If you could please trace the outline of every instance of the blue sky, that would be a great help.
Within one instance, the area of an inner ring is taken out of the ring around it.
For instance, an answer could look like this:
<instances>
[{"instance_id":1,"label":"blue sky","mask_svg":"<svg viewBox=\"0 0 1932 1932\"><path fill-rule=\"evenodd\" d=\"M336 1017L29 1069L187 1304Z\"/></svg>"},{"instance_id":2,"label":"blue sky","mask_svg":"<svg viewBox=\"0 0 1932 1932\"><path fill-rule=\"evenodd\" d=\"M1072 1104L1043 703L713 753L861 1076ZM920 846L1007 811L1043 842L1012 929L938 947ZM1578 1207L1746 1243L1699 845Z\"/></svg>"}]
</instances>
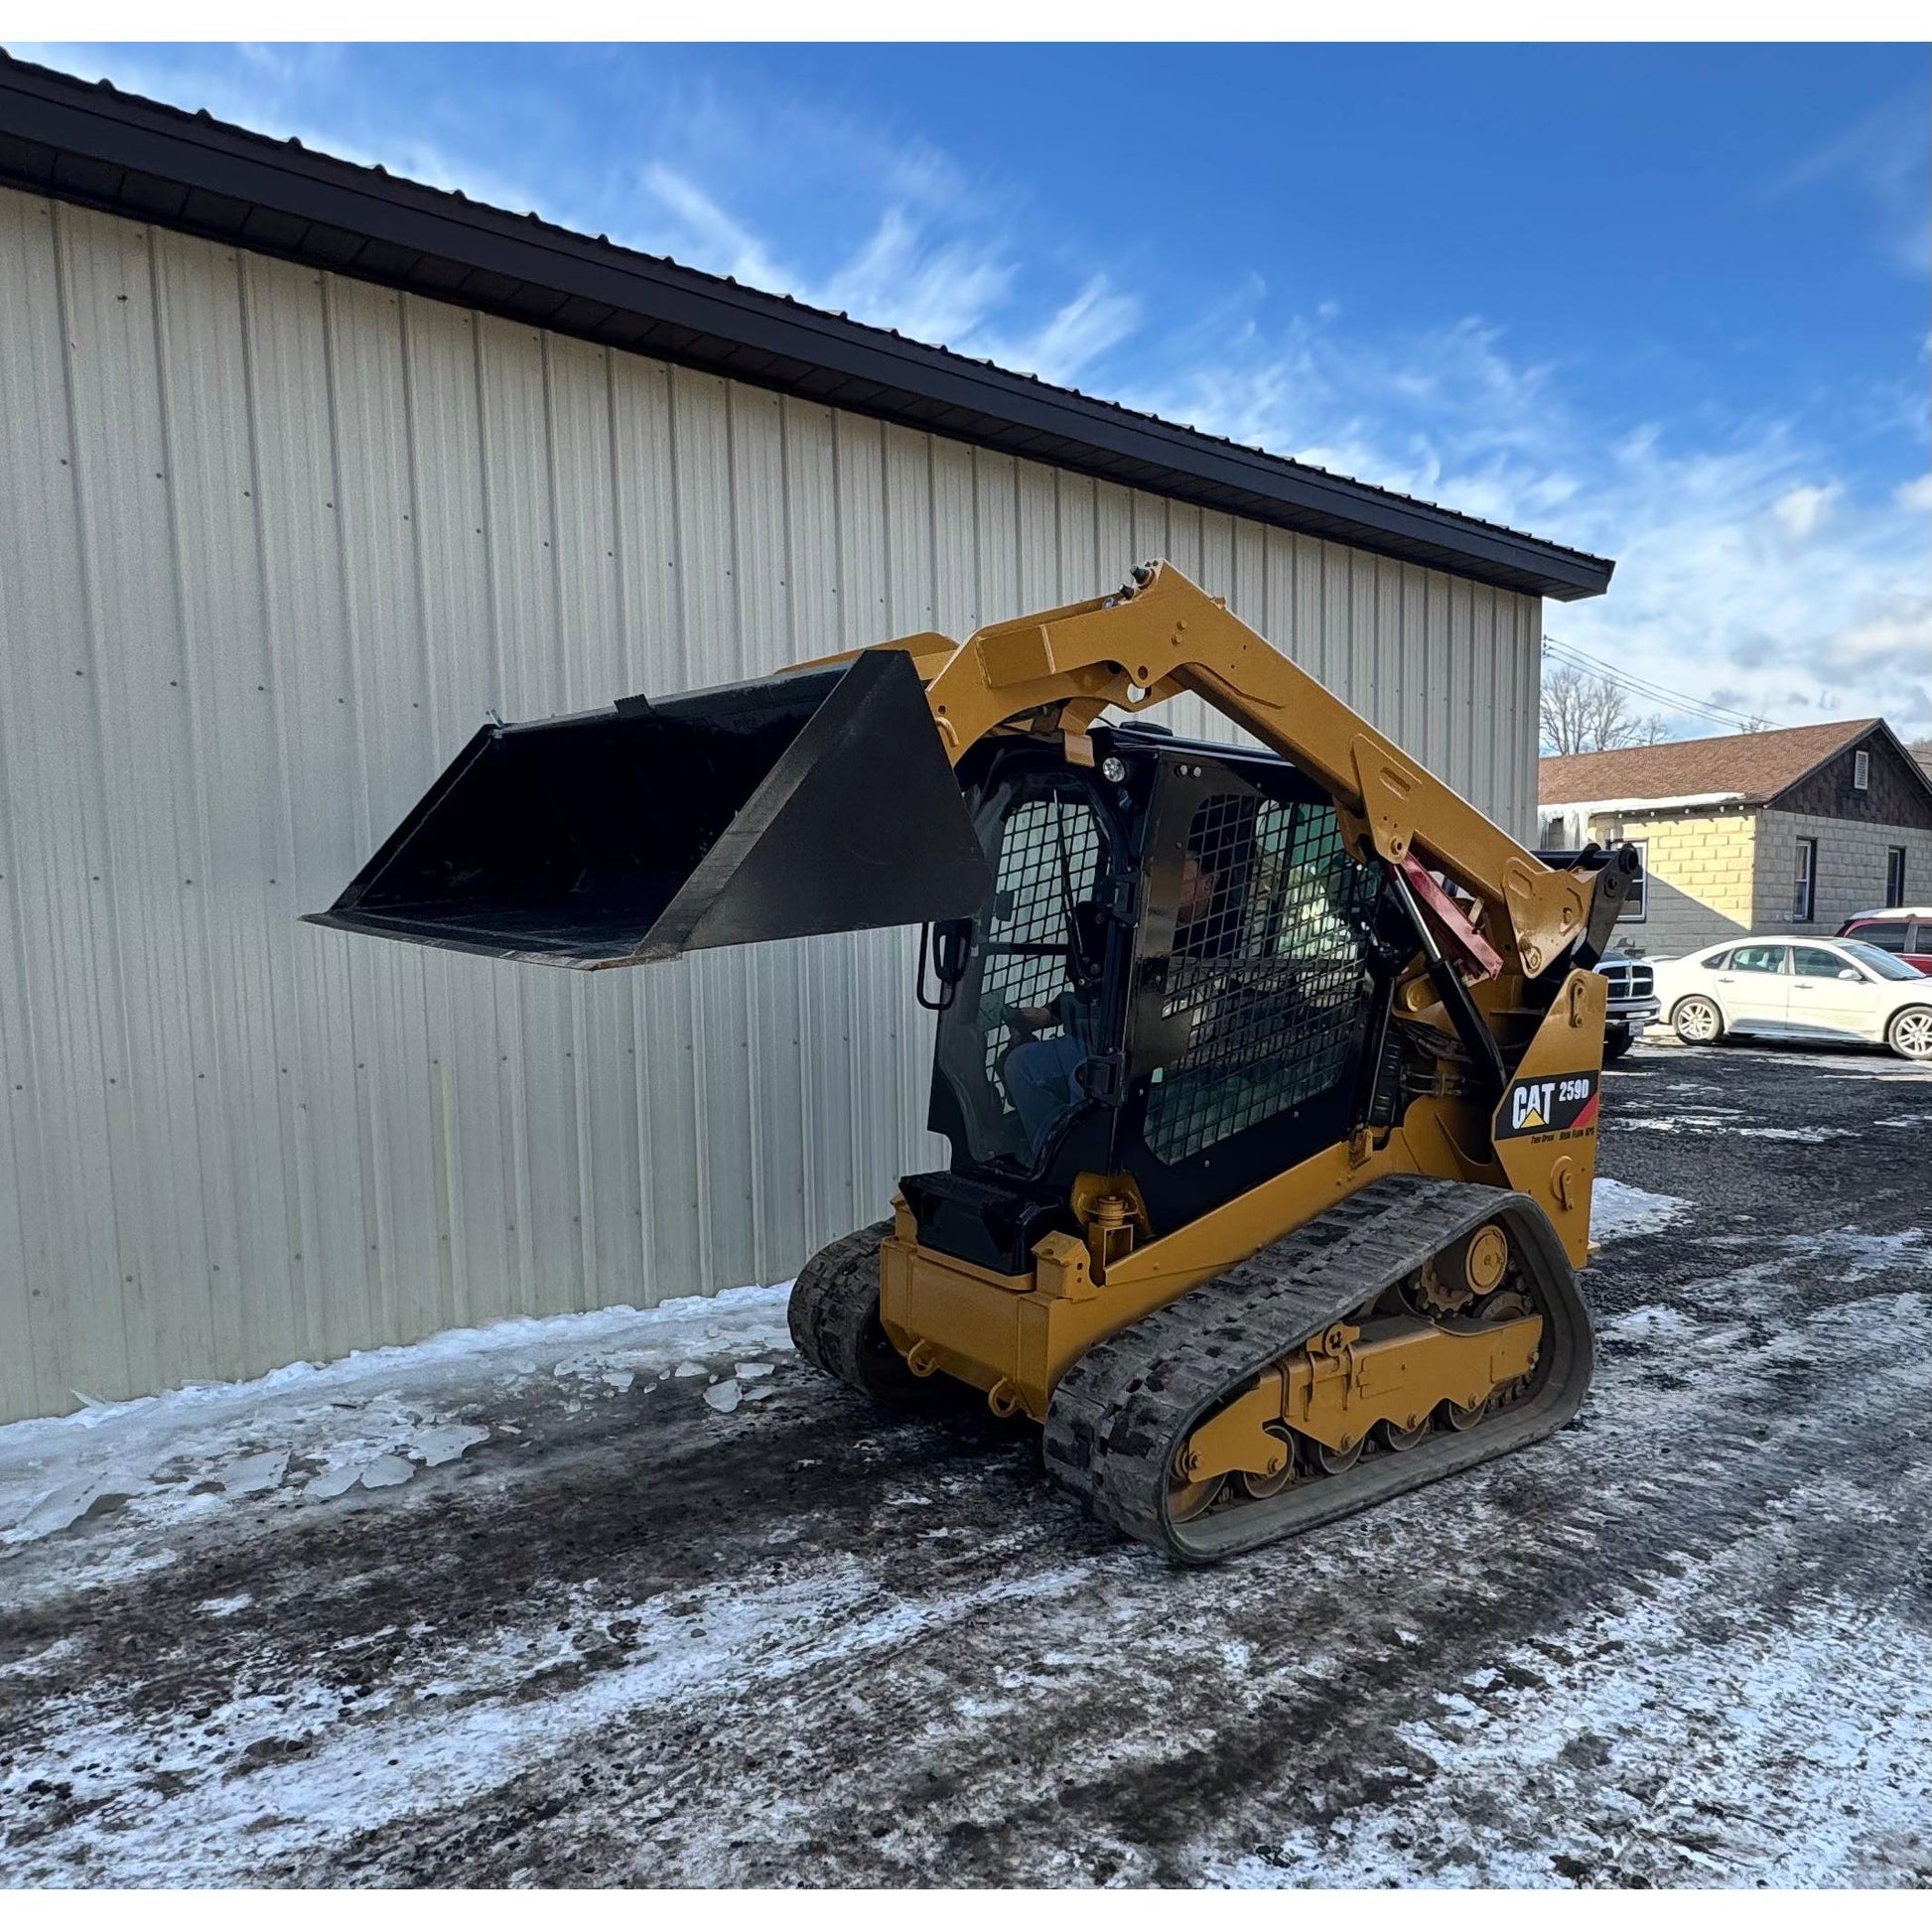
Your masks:
<instances>
[{"instance_id":1,"label":"blue sky","mask_svg":"<svg viewBox=\"0 0 1932 1932\"><path fill-rule=\"evenodd\" d=\"M1785 724L1883 712L1907 738L1932 734L1932 478L1928 470L1931 91L1924 48L1485 49L37 48L13 51L643 247L1618 558L1607 598L1546 612L1552 634L1669 687ZM1711 729L1680 714L1672 736Z\"/></svg>"}]
</instances>

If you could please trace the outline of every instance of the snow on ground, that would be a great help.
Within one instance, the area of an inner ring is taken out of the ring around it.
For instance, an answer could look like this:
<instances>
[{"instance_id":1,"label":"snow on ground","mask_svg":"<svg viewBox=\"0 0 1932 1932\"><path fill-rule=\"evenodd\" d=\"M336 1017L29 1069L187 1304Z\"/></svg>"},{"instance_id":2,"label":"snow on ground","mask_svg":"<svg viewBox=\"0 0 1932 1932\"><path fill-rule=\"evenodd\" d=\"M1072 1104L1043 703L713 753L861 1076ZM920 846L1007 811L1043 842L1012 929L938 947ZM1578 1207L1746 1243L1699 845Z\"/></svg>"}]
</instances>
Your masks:
<instances>
[{"instance_id":1,"label":"snow on ground","mask_svg":"<svg viewBox=\"0 0 1932 1932\"><path fill-rule=\"evenodd\" d=\"M1690 1211L1691 1203L1676 1196L1654 1193L1599 1173L1593 1181L1591 1207L1591 1238L1599 1244L1659 1230Z\"/></svg>"},{"instance_id":2,"label":"snow on ground","mask_svg":"<svg viewBox=\"0 0 1932 1932\"><path fill-rule=\"evenodd\" d=\"M685 1382L664 1399L681 1399L695 1376L713 1407L730 1409L771 1365L762 1355L790 1352L784 1285L673 1301L644 1311L626 1307L444 1332L414 1344L363 1351L326 1365L296 1363L249 1382L191 1386L153 1398L85 1407L69 1416L0 1426L0 1546L35 1542L68 1529L93 1512L118 1511L149 1528L209 1516L236 1500L272 1495L283 1504L326 1502L353 1488L393 1488L462 1456L492 1437L483 1414L540 1384L555 1385L567 1414L640 1387L647 1393L677 1378Z\"/></svg>"},{"instance_id":3,"label":"snow on ground","mask_svg":"<svg viewBox=\"0 0 1932 1932\"><path fill-rule=\"evenodd\" d=\"M1094 1524L1038 1474L1032 1435L983 1413L897 1421L825 1384L789 1351L782 1289L493 1328L0 1432L0 1883L775 1883L1695 1884L1932 1883L1932 1722L1923 1670L1932 1269L1923 1169L1866 1132L1876 1088L1811 1076L1788 1055L1655 1055L1638 1048L1606 1100L1594 1262L1583 1282L1598 1328L1598 1377L1577 1422L1546 1444L1211 1573L1179 1573ZM1751 1123L1843 1129L1724 1158L1722 1145L1627 1127L1674 1105L1673 1079Z\"/></svg>"}]
</instances>

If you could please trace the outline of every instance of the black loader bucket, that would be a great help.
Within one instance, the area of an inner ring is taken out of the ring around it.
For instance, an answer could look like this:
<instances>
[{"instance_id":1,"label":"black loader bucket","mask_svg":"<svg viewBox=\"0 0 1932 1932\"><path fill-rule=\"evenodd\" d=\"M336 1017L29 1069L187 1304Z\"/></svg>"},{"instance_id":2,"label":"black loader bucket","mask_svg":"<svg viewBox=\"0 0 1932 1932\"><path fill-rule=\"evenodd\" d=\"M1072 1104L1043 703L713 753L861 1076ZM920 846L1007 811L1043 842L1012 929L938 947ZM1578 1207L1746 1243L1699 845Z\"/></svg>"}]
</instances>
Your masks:
<instances>
[{"instance_id":1,"label":"black loader bucket","mask_svg":"<svg viewBox=\"0 0 1932 1932\"><path fill-rule=\"evenodd\" d=\"M990 875L908 654L871 649L845 664L651 700L625 698L607 711L481 730L330 910L307 916L325 927L589 970L665 959L688 950L970 915L990 891Z\"/></svg>"}]
</instances>

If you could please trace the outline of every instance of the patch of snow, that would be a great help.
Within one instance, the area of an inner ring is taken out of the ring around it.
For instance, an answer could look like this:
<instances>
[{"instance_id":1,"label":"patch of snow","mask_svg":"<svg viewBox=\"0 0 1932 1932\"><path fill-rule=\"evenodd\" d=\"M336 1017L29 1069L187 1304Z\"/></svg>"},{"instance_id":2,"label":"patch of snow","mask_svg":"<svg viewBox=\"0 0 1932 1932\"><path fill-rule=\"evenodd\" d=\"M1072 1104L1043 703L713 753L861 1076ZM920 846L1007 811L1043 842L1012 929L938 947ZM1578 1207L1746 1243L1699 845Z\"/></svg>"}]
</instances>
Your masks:
<instances>
[{"instance_id":1,"label":"patch of snow","mask_svg":"<svg viewBox=\"0 0 1932 1932\"><path fill-rule=\"evenodd\" d=\"M1808 1142L1838 1138L1854 1138L1857 1130L1821 1124L1802 1128L1737 1124L1744 1116L1737 1110L1707 1110L1687 1109L1675 1115L1617 1115L1614 1124L1619 1129L1671 1134L1688 1133L1715 1133L1775 1140Z\"/></svg>"},{"instance_id":2,"label":"patch of snow","mask_svg":"<svg viewBox=\"0 0 1932 1932\"><path fill-rule=\"evenodd\" d=\"M1701 1332L1704 1325L1677 1309L1655 1304L1647 1304L1597 1323L1599 1333L1628 1339L1657 1340L1682 1339Z\"/></svg>"},{"instance_id":3,"label":"patch of snow","mask_svg":"<svg viewBox=\"0 0 1932 1932\"><path fill-rule=\"evenodd\" d=\"M1661 1230L1691 1210L1692 1203L1682 1198L1648 1191L1599 1173L1592 1185L1590 1237L1598 1243Z\"/></svg>"},{"instance_id":4,"label":"patch of snow","mask_svg":"<svg viewBox=\"0 0 1932 1932\"><path fill-rule=\"evenodd\" d=\"M177 1710L144 1728L137 1747L167 1765L182 1787L167 1797L146 1778L116 1777L113 1807L77 1829L122 1883L164 1884L189 1869L210 1881L249 1882L265 1860L464 1802L642 1713L680 1712L709 1725L718 1713L721 1684L781 1702L819 1671L881 1665L1008 1606L1036 1606L1042 1619L1089 1581L1087 1567L1076 1562L1027 1576L1005 1574L934 1598L906 1598L890 1589L875 1566L845 1556L763 1586L736 1576L643 1602L616 1601L595 1582L572 1587L568 1613L477 1642L466 1634L425 1661L435 1665L391 1698L351 1699L317 1681L278 1696L237 1692L210 1713ZM136 1739L79 1694L38 1775L80 1780L83 1767L127 1764ZM620 1611L633 1626L633 1662L590 1674L548 1697L530 1698L527 1686L579 1661ZM249 1749L294 1736L308 1747L285 1761Z\"/></svg>"},{"instance_id":5,"label":"patch of snow","mask_svg":"<svg viewBox=\"0 0 1932 1932\"><path fill-rule=\"evenodd\" d=\"M494 1432L473 1422L478 1402L531 1398L538 1375L566 1406L565 1390L593 1386L600 1395L630 1386L639 1374L708 1373L697 1356L743 1357L752 1375L790 1352L784 1289L752 1288L667 1302L645 1311L626 1307L447 1331L416 1343L358 1352L325 1365L295 1362L243 1383L195 1385L154 1397L89 1405L73 1415L0 1425L0 1547L64 1538L69 1554L46 1587L82 1587L124 1559L84 1533L87 1515L126 1505L146 1529L197 1518L247 1499L254 1508L300 1506L362 1490L399 1489L418 1469L456 1463ZM520 1434L516 1423L503 1423L505 1438Z\"/></svg>"},{"instance_id":6,"label":"patch of snow","mask_svg":"<svg viewBox=\"0 0 1932 1932\"><path fill-rule=\"evenodd\" d=\"M253 1593L245 1590L229 1595L206 1598L194 1606L196 1614L218 1619L226 1618L250 1606L255 1601Z\"/></svg>"},{"instance_id":7,"label":"patch of snow","mask_svg":"<svg viewBox=\"0 0 1932 1932\"><path fill-rule=\"evenodd\" d=\"M1874 1881L1847 1874L1859 1841L1873 1836L1873 1820L1834 1801L1853 1788L1863 1794L1863 1808L1903 1836L1918 1826L1932 1707L1916 1671L1902 1663L1846 1673L1843 1657L1874 1648L1864 1605L1799 1602L1783 1618L1716 1635L1699 1612L1709 1580L1696 1568L1657 1597L1599 1617L1594 1648L1573 1630L1571 1658L1528 1647L1509 1659L1539 1690L1500 1689L1480 1724L1400 1725L1399 1735L1434 1765L1430 1778L1379 1807L1339 1846L1332 1826L1299 1830L1249 1859L1202 1861L1206 1883L1238 1884L1550 1886L1570 1867L1601 1875L1597 1882L1689 1882L1681 1863L1722 1876L1749 1872L1773 1888ZM1526 1839L1489 1826L1485 1796L1504 1786L1548 1791L1548 1830ZM1623 1797L1620 1782L1664 1761L1673 1772L1640 1800ZM1594 1659L1606 1648L1620 1661L1607 1672ZM1813 1694L1821 1681L1834 1687L1828 1701Z\"/></svg>"},{"instance_id":8,"label":"patch of snow","mask_svg":"<svg viewBox=\"0 0 1932 1932\"><path fill-rule=\"evenodd\" d=\"M70 1637L61 1637L39 1650L0 1665L0 1679L45 1676L52 1667L73 1652L76 1646Z\"/></svg>"}]
</instances>

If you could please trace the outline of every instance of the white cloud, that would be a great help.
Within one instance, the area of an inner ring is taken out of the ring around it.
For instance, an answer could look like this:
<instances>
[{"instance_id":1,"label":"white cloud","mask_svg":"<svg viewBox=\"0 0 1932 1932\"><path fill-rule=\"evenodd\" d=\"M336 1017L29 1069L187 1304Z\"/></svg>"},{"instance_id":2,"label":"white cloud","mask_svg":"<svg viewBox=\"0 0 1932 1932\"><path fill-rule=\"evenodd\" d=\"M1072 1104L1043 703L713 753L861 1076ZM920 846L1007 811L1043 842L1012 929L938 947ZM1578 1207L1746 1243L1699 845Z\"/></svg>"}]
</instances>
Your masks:
<instances>
[{"instance_id":1,"label":"white cloud","mask_svg":"<svg viewBox=\"0 0 1932 1932\"><path fill-rule=\"evenodd\" d=\"M1915 276L1932 272L1932 209L1926 194L1927 163L1932 162L1932 127L1928 123L1922 94L1889 102L1799 161L1772 186L1775 194L1798 193L1824 183L1849 183L1863 196L1875 215L1880 246L1896 267Z\"/></svg>"},{"instance_id":2,"label":"white cloud","mask_svg":"<svg viewBox=\"0 0 1932 1932\"><path fill-rule=\"evenodd\" d=\"M1112 290L1105 276L1094 276L1035 333L1002 348L992 345L988 350L1003 364L1056 383L1071 384L1104 353L1135 333L1142 308L1138 298Z\"/></svg>"},{"instance_id":3,"label":"white cloud","mask_svg":"<svg viewBox=\"0 0 1932 1932\"><path fill-rule=\"evenodd\" d=\"M697 185L666 165L651 163L643 169L640 184L687 239L678 253L684 259L773 293L796 294L795 277L776 262L759 239L736 220Z\"/></svg>"},{"instance_id":4,"label":"white cloud","mask_svg":"<svg viewBox=\"0 0 1932 1932\"><path fill-rule=\"evenodd\" d=\"M1909 736L1932 729L1932 537L1925 520L1932 481L1917 478L1866 502L1836 479L1833 456L1781 420L1735 422L1692 440L1657 423L1609 424L1579 409L1556 368L1517 365L1498 332L1479 321L1376 339L1326 326L1315 316L1252 339L1238 355L1170 370L1129 399L1223 433L1616 558L1618 567L1608 596L1545 614L1556 634L1665 687L1785 723L1881 711ZM1713 728L1688 713L1669 720L1676 735L1699 735Z\"/></svg>"},{"instance_id":5,"label":"white cloud","mask_svg":"<svg viewBox=\"0 0 1932 1932\"><path fill-rule=\"evenodd\" d=\"M1771 504L1771 513L1786 536L1795 542L1802 542L1813 536L1826 522L1841 491L1839 483L1825 485L1799 484L1784 492Z\"/></svg>"},{"instance_id":6,"label":"white cloud","mask_svg":"<svg viewBox=\"0 0 1932 1932\"><path fill-rule=\"evenodd\" d=\"M1900 484L1894 492L1894 502L1903 510L1921 515L1932 515L1932 471L1924 475Z\"/></svg>"},{"instance_id":7,"label":"white cloud","mask_svg":"<svg viewBox=\"0 0 1932 1932\"><path fill-rule=\"evenodd\" d=\"M970 342L988 315L998 310L1011 298L1015 272L992 242L935 241L916 214L902 206L889 208L860 250L830 276L820 304L929 343L957 345Z\"/></svg>"}]
</instances>

